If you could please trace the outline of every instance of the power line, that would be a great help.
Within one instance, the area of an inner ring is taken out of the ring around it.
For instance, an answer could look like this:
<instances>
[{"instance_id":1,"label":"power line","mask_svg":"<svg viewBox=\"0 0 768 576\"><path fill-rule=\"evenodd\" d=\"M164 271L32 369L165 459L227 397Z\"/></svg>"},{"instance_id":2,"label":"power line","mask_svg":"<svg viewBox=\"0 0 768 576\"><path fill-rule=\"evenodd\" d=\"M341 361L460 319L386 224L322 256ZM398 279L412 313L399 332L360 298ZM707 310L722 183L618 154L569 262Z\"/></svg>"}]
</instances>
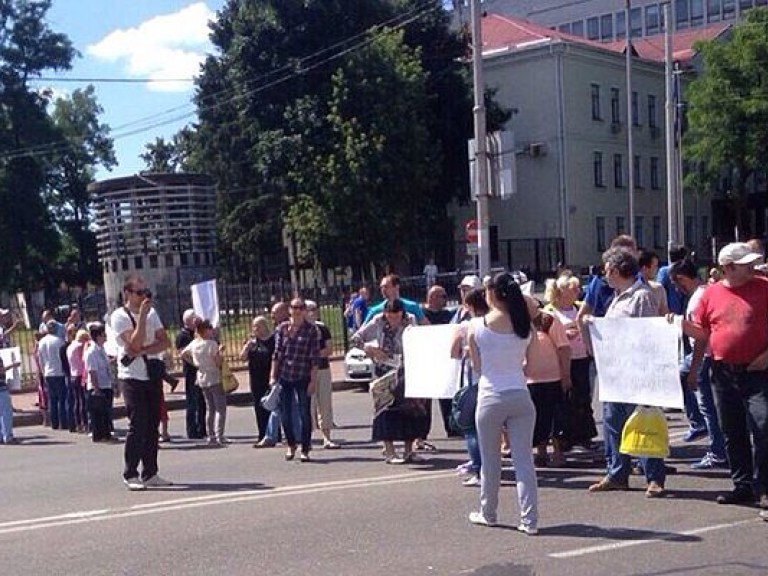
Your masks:
<instances>
[{"instance_id":1,"label":"power line","mask_svg":"<svg viewBox=\"0 0 768 576\"><path fill-rule=\"evenodd\" d=\"M283 71L291 71L269 83L258 86L241 94L235 94L227 99L208 106L202 106L195 110L125 132L115 134L111 137L113 141L180 121L256 94L300 76L370 44L386 33L400 29L418 20L429 13L442 8L428 0L422 5L374 26L366 30L311 54L299 60L294 64L287 64L282 67L264 74L256 78L244 81L244 86L271 77ZM32 157L59 152L66 152L71 144L83 140L85 136L76 136L65 142L32 146L11 151L0 155L0 159L11 160L23 157ZM122 125L115 130L145 123L146 121L193 106L192 102ZM361 37L366 39L335 53L324 59L306 64L321 55L331 51ZM240 87L223 90L207 95L206 99L211 100L220 95L236 92ZM387 26L404 18L407 18L388 29Z\"/></svg>"},{"instance_id":2,"label":"power line","mask_svg":"<svg viewBox=\"0 0 768 576\"><path fill-rule=\"evenodd\" d=\"M151 78L88 78L66 77L40 77L27 79L33 82L55 82L88 83L170 83L191 82L195 81L193 77L185 78L159 78L155 79Z\"/></svg>"}]
</instances>

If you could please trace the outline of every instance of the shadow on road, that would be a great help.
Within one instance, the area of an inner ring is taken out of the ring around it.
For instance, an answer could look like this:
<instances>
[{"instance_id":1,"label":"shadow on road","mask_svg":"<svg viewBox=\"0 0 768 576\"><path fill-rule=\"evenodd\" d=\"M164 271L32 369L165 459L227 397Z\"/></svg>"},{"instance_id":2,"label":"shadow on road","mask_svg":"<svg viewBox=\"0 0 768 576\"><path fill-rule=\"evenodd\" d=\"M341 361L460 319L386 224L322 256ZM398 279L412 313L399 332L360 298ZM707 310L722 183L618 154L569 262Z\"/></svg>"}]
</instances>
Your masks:
<instances>
[{"instance_id":1,"label":"shadow on road","mask_svg":"<svg viewBox=\"0 0 768 576\"><path fill-rule=\"evenodd\" d=\"M172 486L152 488L152 492L229 492L233 493L260 490L271 490L275 488L258 482L231 482L191 483L175 482Z\"/></svg>"},{"instance_id":2,"label":"shadow on road","mask_svg":"<svg viewBox=\"0 0 768 576\"><path fill-rule=\"evenodd\" d=\"M653 540L690 543L703 541L699 536L679 534L673 532L626 528L604 528L596 525L580 524L561 524L563 525L547 526L539 529L540 534L548 536L560 536L582 538L597 538L620 541L645 540Z\"/></svg>"}]
</instances>

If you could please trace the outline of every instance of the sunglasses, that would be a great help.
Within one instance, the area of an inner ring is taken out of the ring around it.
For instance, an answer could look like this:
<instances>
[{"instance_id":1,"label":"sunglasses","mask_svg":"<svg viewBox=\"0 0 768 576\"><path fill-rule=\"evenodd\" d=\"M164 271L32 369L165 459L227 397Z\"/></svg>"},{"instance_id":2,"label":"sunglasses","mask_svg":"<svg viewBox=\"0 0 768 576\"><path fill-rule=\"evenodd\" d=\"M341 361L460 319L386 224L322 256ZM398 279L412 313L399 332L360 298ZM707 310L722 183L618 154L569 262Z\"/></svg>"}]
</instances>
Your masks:
<instances>
[{"instance_id":1,"label":"sunglasses","mask_svg":"<svg viewBox=\"0 0 768 576\"><path fill-rule=\"evenodd\" d=\"M151 290L144 288L146 289L133 290L135 289L126 289L126 292L135 294L139 296L143 296L148 298L152 298L152 294Z\"/></svg>"},{"instance_id":2,"label":"sunglasses","mask_svg":"<svg viewBox=\"0 0 768 576\"><path fill-rule=\"evenodd\" d=\"M303 305L291 305L290 308L296 310L304 310L306 307Z\"/></svg>"}]
</instances>

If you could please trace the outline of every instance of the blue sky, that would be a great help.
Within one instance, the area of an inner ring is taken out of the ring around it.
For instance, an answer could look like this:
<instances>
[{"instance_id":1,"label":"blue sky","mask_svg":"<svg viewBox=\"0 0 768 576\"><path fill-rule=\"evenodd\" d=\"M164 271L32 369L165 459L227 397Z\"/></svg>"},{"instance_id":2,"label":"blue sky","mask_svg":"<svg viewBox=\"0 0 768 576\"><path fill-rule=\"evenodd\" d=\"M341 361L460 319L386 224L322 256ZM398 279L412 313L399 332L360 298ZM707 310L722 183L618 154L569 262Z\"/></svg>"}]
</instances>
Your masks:
<instances>
[{"instance_id":1,"label":"blue sky","mask_svg":"<svg viewBox=\"0 0 768 576\"><path fill-rule=\"evenodd\" d=\"M69 93L87 83L56 82L55 77L80 78L189 78L197 72L199 63L212 48L207 38L207 21L224 5L224 0L54 0L48 15L49 26L55 31L67 34L80 54L70 70L45 76L53 79L38 84L49 87L59 94ZM98 100L104 111L101 119L111 127L119 165L110 172L99 170L98 175L100 179L133 174L145 167L139 156L145 144L160 136L169 138L183 126L194 120L194 107L189 103L193 92L191 82L173 83L157 82L149 84L116 84L94 83ZM165 126L149 127L185 114L191 117L173 121ZM132 135L126 134L134 130L142 132Z\"/></svg>"}]
</instances>

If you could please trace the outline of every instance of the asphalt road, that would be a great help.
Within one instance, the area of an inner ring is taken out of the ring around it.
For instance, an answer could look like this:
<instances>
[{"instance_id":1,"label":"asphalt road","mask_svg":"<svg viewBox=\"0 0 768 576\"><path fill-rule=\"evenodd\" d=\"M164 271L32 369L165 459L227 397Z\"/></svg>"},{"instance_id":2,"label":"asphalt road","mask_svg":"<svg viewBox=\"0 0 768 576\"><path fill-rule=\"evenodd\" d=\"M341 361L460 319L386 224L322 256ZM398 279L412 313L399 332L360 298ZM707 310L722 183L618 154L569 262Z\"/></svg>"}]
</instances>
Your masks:
<instances>
[{"instance_id":1,"label":"asphalt road","mask_svg":"<svg viewBox=\"0 0 768 576\"><path fill-rule=\"evenodd\" d=\"M369 442L370 406L367 395L352 391L334 393L338 437L346 446L338 451L315 450L313 463L284 462L282 449L252 450L254 418L248 407L230 408L228 430L233 446L215 451L180 439L160 451L161 473L178 484L169 489L130 494L120 482L122 446L92 445L85 437L36 427L19 429L25 444L0 448L0 575L223 574L332 575L471 574L486 576L553 575L768 574L768 523L760 521L754 508L717 506L713 496L731 485L724 472L691 473L686 466L703 452L703 445L684 446L676 439L672 461L682 473L668 478L669 498L646 501L639 477L631 480L636 490L628 493L588 494L585 487L600 475L600 466L588 455L572 455L569 468L540 472L540 535L532 538L513 531L517 520L511 471L506 469L499 518L502 526L490 529L470 525L466 515L477 506L479 489L462 487L452 469L465 458L460 441L443 439L435 418L435 442L441 450L424 464L401 467L384 465L378 448ZM170 432L180 437L183 427L182 412L173 412ZM671 425L672 438L682 435L682 423L676 414Z\"/></svg>"}]
</instances>

